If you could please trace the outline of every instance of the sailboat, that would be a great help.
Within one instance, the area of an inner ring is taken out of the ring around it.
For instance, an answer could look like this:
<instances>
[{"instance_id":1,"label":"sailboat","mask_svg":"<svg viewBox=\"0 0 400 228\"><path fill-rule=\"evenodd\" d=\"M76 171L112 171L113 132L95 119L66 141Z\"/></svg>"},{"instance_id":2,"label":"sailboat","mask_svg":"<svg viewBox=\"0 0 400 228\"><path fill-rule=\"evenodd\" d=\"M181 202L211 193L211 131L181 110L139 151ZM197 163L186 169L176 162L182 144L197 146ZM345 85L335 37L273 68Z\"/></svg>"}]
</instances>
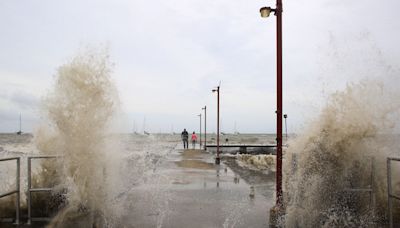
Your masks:
<instances>
[{"instance_id":1,"label":"sailboat","mask_svg":"<svg viewBox=\"0 0 400 228\"><path fill-rule=\"evenodd\" d=\"M19 120L19 132L18 130L17 135L21 135L22 134L21 121L21 115L20 113Z\"/></svg>"}]
</instances>

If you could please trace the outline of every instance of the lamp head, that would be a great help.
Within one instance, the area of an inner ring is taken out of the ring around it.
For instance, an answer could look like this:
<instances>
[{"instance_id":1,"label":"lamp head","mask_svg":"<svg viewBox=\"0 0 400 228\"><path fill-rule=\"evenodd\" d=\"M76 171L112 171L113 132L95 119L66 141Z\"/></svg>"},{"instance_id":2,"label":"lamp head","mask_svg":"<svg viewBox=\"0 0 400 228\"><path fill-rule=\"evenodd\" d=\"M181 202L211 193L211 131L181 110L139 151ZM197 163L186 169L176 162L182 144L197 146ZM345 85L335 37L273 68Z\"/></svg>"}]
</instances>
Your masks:
<instances>
[{"instance_id":1,"label":"lamp head","mask_svg":"<svg viewBox=\"0 0 400 228\"><path fill-rule=\"evenodd\" d=\"M260 10L261 17L266 18L267 16L268 18L270 14L273 10L274 11L271 7L262 7Z\"/></svg>"},{"instance_id":2,"label":"lamp head","mask_svg":"<svg viewBox=\"0 0 400 228\"><path fill-rule=\"evenodd\" d=\"M217 92L217 90L215 89L213 89L212 92Z\"/></svg>"}]
</instances>

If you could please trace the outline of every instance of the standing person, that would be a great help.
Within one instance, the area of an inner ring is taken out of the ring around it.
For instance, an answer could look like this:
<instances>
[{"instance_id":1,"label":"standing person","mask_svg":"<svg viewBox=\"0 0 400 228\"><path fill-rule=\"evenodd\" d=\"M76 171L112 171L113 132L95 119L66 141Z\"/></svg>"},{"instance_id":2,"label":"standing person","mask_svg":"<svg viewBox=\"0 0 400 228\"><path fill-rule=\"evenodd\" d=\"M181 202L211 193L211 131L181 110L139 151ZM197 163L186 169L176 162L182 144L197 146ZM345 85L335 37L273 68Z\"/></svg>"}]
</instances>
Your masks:
<instances>
[{"instance_id":1,"label":"standing person","mask_svg":"<svg viewBox=\"0 0 400 228\"><path fill-rule=\"evenodd\" d=\"M195 145L197 140L197 135L195 133L194 131L191 137L192 145L193 149L195 149Z\"/></svg>"},{"instance_id":2,"label":"standing person","mask_svg":"<svg viewBox=\"0 0 400 228\"><path fill-rule=\"evenodd\" d=\"M188 138L189 136L187 131L186 130L185 128L181 134L181 138L183 142L184 148L184 149L188 149Z\"/></svg>"}]
</instances>

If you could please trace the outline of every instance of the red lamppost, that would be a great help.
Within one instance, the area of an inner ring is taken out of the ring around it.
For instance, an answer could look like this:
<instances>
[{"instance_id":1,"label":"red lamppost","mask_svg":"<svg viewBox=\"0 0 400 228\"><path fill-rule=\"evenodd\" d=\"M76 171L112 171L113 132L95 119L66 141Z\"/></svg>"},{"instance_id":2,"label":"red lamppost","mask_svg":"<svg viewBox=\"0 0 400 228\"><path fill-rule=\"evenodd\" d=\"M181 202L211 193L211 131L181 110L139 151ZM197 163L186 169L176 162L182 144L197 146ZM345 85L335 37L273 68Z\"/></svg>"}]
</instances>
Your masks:
<instances>
[{"instance_id":1,"label":"red lamppost","mask_svg":"<svg viewBox=\"0 0 400 228\"><path fill-rule=\"evenodd\" d=\"M206 120L207 120L206 116L207 112L206 111L207 107L205 106L201 109L204 110L204 139L205 137L204 142L204 150L207 150L207 134L206 125L207 127Z\"/></svg>"},{"instance_id":2,"label":"red lamppost","mask_svg":"<svg viewBox=\"0 0 400 228\"><path fill-rule=\"evenodd\" d=\"M202 114L197 115L199 116L200 126L199 141L199 147L201 150L202 144L201 136L202 132L201 119Z\"/></svg>"},{"instance_id":3,"label":"red lamppost","mask_svg":"<svg viewBox=\"0 0 400 228\"><path fill-rule=\"evenodd\" d=\"M277 209L281 209L283 201L282 184L282 113L282 52L282 0L276 0L276 6L275 10L270 7L264 7L260 9L261 17L268 17L272 11L274 12L277 19L276 30L277 36L276 40L277 44L277 108L276 112L277 116L277 134L276 139L277 143L276 162L276 205Z\"/></svg>"},{"instance_id":4,"label":"red lamppost","mask_svg":"<svg viewBox=\"0 0 400 228\"><path fill-rule=\"evenodd\" d=\"M217 153L215 161L216 164L220 164L219 147L219 115L220 99L220 86L218 86L217 89L213 89L212 92L217 92Z\"/></svg>"}]
</instances>

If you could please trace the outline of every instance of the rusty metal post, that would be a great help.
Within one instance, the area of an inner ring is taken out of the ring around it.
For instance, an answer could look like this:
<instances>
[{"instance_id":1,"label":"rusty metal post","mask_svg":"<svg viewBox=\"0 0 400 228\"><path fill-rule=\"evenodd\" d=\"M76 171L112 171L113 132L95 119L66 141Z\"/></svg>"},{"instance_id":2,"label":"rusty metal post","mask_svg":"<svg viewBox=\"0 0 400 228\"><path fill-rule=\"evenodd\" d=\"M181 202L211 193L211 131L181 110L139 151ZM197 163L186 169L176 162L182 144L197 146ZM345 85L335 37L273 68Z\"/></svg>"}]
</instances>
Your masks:
<instances>
[{"instance_id":1,"label":"rusty metal post","mask_svg":"<svg viewBox=\"0 0 400 228\"><path fill-rule=\"evenodd\" d=\"M283 202L282 181L282 118L283 114L282 95L282 13L283 9L282 4L282 0L276 0L276 6L275 10L270 7L263 7L260 9L261 17L265 18L269 16L271 12L274 12L277 18L276 27L276 39L277 75L277 107L276 112L277 118L276 139L277 143L276 164L276 205L274 210L281 210Z\"/></svg>"},{"instance_id":2,"label":"rusty metal post","mask_svg":"<svg viewBox=\"0 0 400 228\"><path fill-rule=\"evenodd\" d=\"M277 147L276 178L276 191L277 197L276 202L277 206L282 206L283 198L282 200L283 195L282 188L282 109L283 111L282 102L282 0L277 0L276 5L277 29L277 41L276 39L277 45L277 113L276 111L277 117Z\"/></svg>"}]
</instances>

